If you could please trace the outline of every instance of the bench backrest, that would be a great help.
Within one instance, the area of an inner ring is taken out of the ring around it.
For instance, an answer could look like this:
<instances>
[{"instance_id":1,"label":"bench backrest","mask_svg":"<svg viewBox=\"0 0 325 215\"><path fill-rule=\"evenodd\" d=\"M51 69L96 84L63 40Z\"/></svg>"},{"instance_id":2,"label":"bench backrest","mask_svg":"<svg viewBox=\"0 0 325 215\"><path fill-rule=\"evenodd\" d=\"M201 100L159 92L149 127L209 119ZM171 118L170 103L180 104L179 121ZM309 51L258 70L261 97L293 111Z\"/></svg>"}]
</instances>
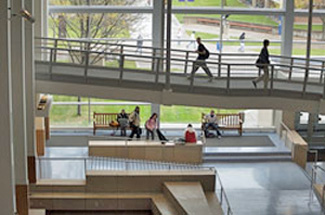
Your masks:
<instances>
[{"instance_id":1,"label":"bench backrest","mask_svg":"<svg viewBox=\"0 0 325 215\"><path fill-rule=\"evenodd\" d=\"M224 125L228 126L232 126L241 125L243 122L243 113L238 113L236 114L216 114L216 115L218 119L218 123ZM205 118L206 114L204 113L202 113L202 123Z\"/></svg>"},{"instance_id":2,"label":"bench backrest","mask_svg":"<svg viewBox=\"0 0 325 215\"><path fill-rule=\"evenodd\" d=\"M117 119L117 117L118 113L98 113L94 112L93 115L93 121L94 125L109 125L112 121Z\"/></svg>"}]
</instances>

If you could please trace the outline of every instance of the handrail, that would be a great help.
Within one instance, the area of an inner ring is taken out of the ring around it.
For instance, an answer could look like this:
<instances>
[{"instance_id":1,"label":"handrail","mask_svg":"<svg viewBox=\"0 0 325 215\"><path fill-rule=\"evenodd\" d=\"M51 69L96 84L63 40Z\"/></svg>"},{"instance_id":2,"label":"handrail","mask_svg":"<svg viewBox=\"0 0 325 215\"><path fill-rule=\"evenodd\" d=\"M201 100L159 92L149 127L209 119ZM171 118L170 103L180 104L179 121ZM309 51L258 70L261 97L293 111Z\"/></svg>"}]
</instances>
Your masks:
<instances>
[{"instance_id":1,"label":"handrail","mask_svg":"<svg viewBox=\"0 0 325 215\"><path fill-rule=\"evenodd\" d=\"M53 47L55 48L49 47L40 47L36 46L35 48L40 49L54 50L61 51L68 51L75 52L99 54L109 55L118 56L132 57L136 58L155 59L166 60L166 58L165 57L153 56L137 55L133 54L126 54L114 53L102 51L93 51L89 50L71 49L63 48ZM205 62L210 65L210 64L215 65L220 65L229 66L227 65L236 66L256 66L256 64L254 63L244 63L246 64L240 63L234 63L228 64L230 63L214 62L208 61ZM303 70L307 69L317 71L325 71L325 68L321 69L312 67L292 66L287 65L283 64L271 64L271 66L285 67L290 68L302 69ZM171 58L171 61L188 62L194 63L196 61L194 60L189 60L183 59Z\"/></svg>"},{"instance_id":2,"label":"handrail","mask_svg":"<svg viewBox=\"0 0 325 215\"><path fill-rule=\"evenodd\" d=\"M225 199L226 205L226 211L224 211L226 215L233 215L233 211L232 210L227 196L223 185L222 184L221 179L217 171L216 172L216 179L217 177L216 183L218 183L219 181L220 187L220 195L219 199L221 207L222 207L223 203L223 198Z\"/></svg>"},{"instance_id":3,"label":"handrail","mask_svg":"<svg viewBox=\"0 0 325 215\"><path fill-rule=\"evenodd\" d=\"M124 44L122 45L114 43L100 42L93 42L94 40L96 41L97 39L91 39L87 38L83 39L79 39L61 38L49 38L39 37L35 37L35 39L39 40L43 40L62 41L70 42L85 43L90 43L92 42L99 45L107 45L118 46L131 47L136 48L137 46L138 45L134 45ZM305 58L299 57L293 57L274 55L270 55L270 57L274 57L278 58L289 59L306 60ZM185 52L196 53L193 51L191 51L179 49L171 49L171 51L175 51L182 52L187 53ZM244 56L257 56L260 54L250 53L242 53L239 55ZM222 53L223 56L235 56L239 54L231 53ZM143 49L152 49L161 50L161 49L152 47L150 46L142 46ZM325 62L325 60L315 59L310 59L310 61L321 62ZM218 56L222 54L218 53L210 53L212 55L214 55ZM167 49L162 49L164 50L166 50Z\"/></svg>"}]
</instances>

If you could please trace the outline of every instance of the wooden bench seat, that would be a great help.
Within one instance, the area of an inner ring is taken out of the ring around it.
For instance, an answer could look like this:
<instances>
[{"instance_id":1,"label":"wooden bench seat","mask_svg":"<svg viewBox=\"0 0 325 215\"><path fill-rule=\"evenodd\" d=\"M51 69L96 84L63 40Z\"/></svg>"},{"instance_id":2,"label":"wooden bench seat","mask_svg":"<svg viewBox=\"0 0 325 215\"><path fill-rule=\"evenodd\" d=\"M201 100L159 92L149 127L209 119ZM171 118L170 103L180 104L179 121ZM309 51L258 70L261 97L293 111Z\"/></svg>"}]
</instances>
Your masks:
<instances>
[{"instance_id":1,"label":"wooden bench seat","mask_svg":"<svg viewBox=\"0 0 325 215\"><path fill-rule=\"evenodd\" d=\"M115 130L113 129L117 130L119 129L119 125L113 126L111 125L112 121L117 121L117 117L119 113L98 113L94 112L93 115L93 134L96 135L96 130L100 129ZM129 126L125 129L130 129Z\"/></svg>"},{"instance_id":2,"label":"wooden bench seat","mask_svg":"<svg viewBox=\"0 0 325 215\"><path fill-rule=\"evenodd\" d=\"M244 118L244 113L239 113L237 114L216 114L217 118L218 118L219 130L238 130L239 135L242 136L242 131L243 131L242 127ZM204 113L202 113L201 120L202 118L202 123L201 127L203 131L204 130L206 122L205 123L205 118L206 114ZM211 129L210 127L209 129Z\"/></svg>"}]
</instances>

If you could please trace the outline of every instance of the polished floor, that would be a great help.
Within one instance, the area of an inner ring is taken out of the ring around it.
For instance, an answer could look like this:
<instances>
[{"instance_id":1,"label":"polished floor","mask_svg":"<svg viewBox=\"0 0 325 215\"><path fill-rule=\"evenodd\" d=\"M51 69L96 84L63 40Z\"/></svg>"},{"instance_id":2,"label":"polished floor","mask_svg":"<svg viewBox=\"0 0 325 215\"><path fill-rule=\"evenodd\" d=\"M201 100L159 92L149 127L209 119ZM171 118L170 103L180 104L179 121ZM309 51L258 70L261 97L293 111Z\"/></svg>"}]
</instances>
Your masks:
<instances>
[{"instance_id":1,"label":"polished floor","mask_svg":"<svg viewBox=\"0 0 325 215\"><path fill-rule=\"evenodd\" d=\"M245 215L312 215L321 214L321 207L313 193L310 190L310 181L304 171L298 166L291 162L277 162L255 163L250 162L248 163L214 163L204 164L203 166L216 168L220 177L234 214ZM42 168L43 174L53 177L58 176L68 178L78 178L83 179L84 175L84 167L82 161L75 160L75 161L68 160L64 161L60 160L54 161L51 160L46 166L51 168ZM87 148L81 147L49 147L46 151L46 157L58 158L67 157L74 157L77 159L83 159L87 154ZM43 173L45 169L47 169L47 173ZM60 164L54 162L62 162Z\"/></svg>"}]
</instances>

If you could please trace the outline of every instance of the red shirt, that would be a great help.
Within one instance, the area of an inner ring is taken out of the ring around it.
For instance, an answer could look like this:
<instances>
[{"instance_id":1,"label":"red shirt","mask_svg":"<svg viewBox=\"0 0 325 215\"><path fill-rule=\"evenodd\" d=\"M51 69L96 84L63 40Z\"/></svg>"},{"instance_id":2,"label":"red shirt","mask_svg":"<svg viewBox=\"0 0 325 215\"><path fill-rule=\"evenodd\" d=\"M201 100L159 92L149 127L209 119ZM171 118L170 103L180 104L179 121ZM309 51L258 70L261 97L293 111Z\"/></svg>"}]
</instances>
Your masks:
<instances>
[{"instance_id":1,"label":"red shirt","mask_svg":"<svg viewBox=\"0 0 325 215\"><path fill-rule=\"evenodd\" d=\"M195 143L197 142L196 137L196 136L195 132L186 131L185 136L185 142L188 143Z\"/></svg>"}]
</instances>

